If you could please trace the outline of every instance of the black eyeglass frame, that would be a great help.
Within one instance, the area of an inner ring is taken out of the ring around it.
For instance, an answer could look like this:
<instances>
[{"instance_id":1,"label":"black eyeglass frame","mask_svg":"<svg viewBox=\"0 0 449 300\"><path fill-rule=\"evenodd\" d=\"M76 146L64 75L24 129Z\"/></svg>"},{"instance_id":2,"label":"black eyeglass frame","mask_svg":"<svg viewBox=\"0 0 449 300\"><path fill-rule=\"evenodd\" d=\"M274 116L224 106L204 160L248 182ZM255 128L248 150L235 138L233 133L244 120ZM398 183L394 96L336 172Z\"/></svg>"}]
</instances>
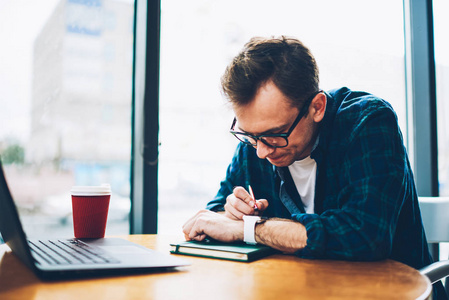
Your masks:
<instances>
[{"instance_id":1,"label":"black eyeglass frame","mask_svg":"<svg viewBox=\"0 0 449 300\"><path fill-rule=\"evenodd\" d=\"M229 132L234 135L238 140L246 144L251 146L256 147L257 145L257 141L261 141L266 145L273 148L282 148L287 147L289 143L288 138L295 128L301 119L305 116L312 101L319 93L324 92L321 90L314 94L305 101L303 106L299 112L295 120L286 133L271 134L253 135L249 133L239 132L234 130L236 122L236 117L235 116ZM263 139L265 137L277 137L284 138L286 142L286 145L280 146L271 145L267 141ZM250 137L256 141L256 143L254 144L240 138L238 136L246 136Z\"/></svg>"}]
</instances>

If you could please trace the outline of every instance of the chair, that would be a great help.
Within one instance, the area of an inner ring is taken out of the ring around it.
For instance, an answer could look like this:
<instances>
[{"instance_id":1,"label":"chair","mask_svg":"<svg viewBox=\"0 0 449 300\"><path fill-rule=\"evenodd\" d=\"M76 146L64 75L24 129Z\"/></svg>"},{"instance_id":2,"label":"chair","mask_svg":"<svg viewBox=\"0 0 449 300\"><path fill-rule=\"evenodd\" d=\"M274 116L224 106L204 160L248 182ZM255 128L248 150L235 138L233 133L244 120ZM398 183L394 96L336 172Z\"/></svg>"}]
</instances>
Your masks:
<instances>
[{"instance_id":1,"label":"chair","mask_svg":"<svg viewBox=\"0 0 449 300\"><path fill-rule=\"evenodd\" d=\"M435 262L434 263L419 270L421 274L425 275L428 277L432 284L449 276L449 260L445 260L439 261L439 244L443 242L449 242L449 197L419 197L419 202L423 224L427 239L429 244L434 245L432 253ZM449 283L446 279L445 289L449 295Z\"/></svg>"},{"instance_id":2,"label":"chair","mask_svg":"<svg viewBox=\"0 0 449 300\"><path fill-rule=\"evenodd\" d=\"M420 273L427 276L432 284L449 276L449 260L444 260L442 261L438 261L431 264L419 270ZM446 291L447 289L447 282L446 284Z\"/></svg>"}]
</instances>

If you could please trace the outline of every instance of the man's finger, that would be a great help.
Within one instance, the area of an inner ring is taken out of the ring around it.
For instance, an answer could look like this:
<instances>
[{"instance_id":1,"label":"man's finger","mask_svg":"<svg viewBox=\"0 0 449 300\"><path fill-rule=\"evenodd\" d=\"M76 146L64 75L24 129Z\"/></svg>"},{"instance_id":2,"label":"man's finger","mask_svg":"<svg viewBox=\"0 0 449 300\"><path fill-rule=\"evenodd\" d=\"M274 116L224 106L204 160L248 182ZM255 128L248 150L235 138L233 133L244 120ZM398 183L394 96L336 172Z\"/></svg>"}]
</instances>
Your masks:
<instances>
[{"instance_id":1,"label":"man's finger","mask_svg":"<svg viewBox=\"0 0 449 300\"><path fill-rule=\"evenodd\" d=\"M266 210L269 204L267 200L265 199L259 199L261 200L257 200L256 203L257 207L259 211L263 211Z\"/></svg>"},{"instance_id":2,"label":"man's finger","mask_svg":"<svg viewBox=\"0 0 449 300\"><path fill-rule=\"evenodd\" d=\"M252 208L254 207L254 200L250 194L245 188L241 187L235 187L233 191L234 196L239 199L248 206Z\"/></svg>"},{"instance_id":3,"label":"man's finger","mask_svg":"<svg viewBox=\"0 0 449 300\"><path fill-rule=\"evenodd\" d=\"M201 210L199 211L187 221L184 224L182 228L183 232L187 238L189 235L197 219L202 215L206 213L207 213L211 212L207 210Z\"/></svg>"},{"instance_id":4,"label":"man's finger","mask_svg":"<svg viewBox=\"0 0 449 300\"><path fill-rule=\"evenodd\" d=\"M205 230L207 229L207 223L208 217L203 215L201 215L196 219L191 229L189 234L189 238L193 240L200 241L205 240L206 236Z\"/></svg>"},{"instance_id":5,"label":"man's finger","mask_svg":"<svg viewBox=\"0 0 449 300\"><path fill-rule=\"evenodd\" d=\"M243 213L239 211L229 203L226 203L225 206L225 216L231 219L237 220L241 220L243 217Z\"/></svg>"},{"instance_id":6,"label":"man's finger","mask_svg":"<svg viewBox=\"0 0 449 300\"><path fill-rule=\"evenodd\" d=\"M234 219L242 219L243 214L244 215L251 214L252 212L252 207L250 206L241 199L237 197L233 194L231 194L226 198L225 211L230 214L226 215L228 216L232 215Z\"/></svg>"}]
</instances>

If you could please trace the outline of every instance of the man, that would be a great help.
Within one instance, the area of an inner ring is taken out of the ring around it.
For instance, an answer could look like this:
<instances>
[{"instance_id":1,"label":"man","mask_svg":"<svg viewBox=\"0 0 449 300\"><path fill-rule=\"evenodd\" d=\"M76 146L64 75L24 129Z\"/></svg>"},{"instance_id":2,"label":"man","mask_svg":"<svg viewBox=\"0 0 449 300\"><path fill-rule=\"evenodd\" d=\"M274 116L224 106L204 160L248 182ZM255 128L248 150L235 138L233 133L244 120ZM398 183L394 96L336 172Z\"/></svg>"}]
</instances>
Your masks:
<instances>
[{"instance_id":1,"label":"man","mask_svg":"<svg viewBox=\"0 0 449 300\"><path fill-rule=\"evenodd\" d=\"M254 38L249 41L228 67L222 79L222 88L236 114L230 130L240 141L217 196L207 205L207 209L199 212L184 224L183 231L187 240L202 240L208 237L227 242L237 241L256 242L305 258L317 258L368 261L390 258L419 269L431 263L429 252L422 224L414 181L395 113L387 102L368 93L351 91L347 87L323 93L319 88L318 70L314 57L298 39L281 37L268 39ZM254 188L255 200L247 190L250 184ZM261 219L259 214L269 219Z\"/></svg>"}]
</instances>

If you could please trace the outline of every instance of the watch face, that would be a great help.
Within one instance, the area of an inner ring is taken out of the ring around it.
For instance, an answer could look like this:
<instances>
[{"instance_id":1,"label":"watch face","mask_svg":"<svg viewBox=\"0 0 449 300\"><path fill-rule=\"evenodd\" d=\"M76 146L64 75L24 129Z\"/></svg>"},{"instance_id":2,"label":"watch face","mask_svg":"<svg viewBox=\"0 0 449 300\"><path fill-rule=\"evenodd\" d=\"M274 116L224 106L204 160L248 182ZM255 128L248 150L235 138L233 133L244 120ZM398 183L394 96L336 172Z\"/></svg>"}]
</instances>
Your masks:
<instances>
[{"instance_id":1,"label":"watch face","mask_svg":"<svg viewBox=\"0 0 449 300\"><path fill-rule=\"evenodd\" d=\"M261 224L259 223L263 223L267 220L269 219L266 217L260 217L260 219L255 223Z\"/></svg>"}]
</instances>

